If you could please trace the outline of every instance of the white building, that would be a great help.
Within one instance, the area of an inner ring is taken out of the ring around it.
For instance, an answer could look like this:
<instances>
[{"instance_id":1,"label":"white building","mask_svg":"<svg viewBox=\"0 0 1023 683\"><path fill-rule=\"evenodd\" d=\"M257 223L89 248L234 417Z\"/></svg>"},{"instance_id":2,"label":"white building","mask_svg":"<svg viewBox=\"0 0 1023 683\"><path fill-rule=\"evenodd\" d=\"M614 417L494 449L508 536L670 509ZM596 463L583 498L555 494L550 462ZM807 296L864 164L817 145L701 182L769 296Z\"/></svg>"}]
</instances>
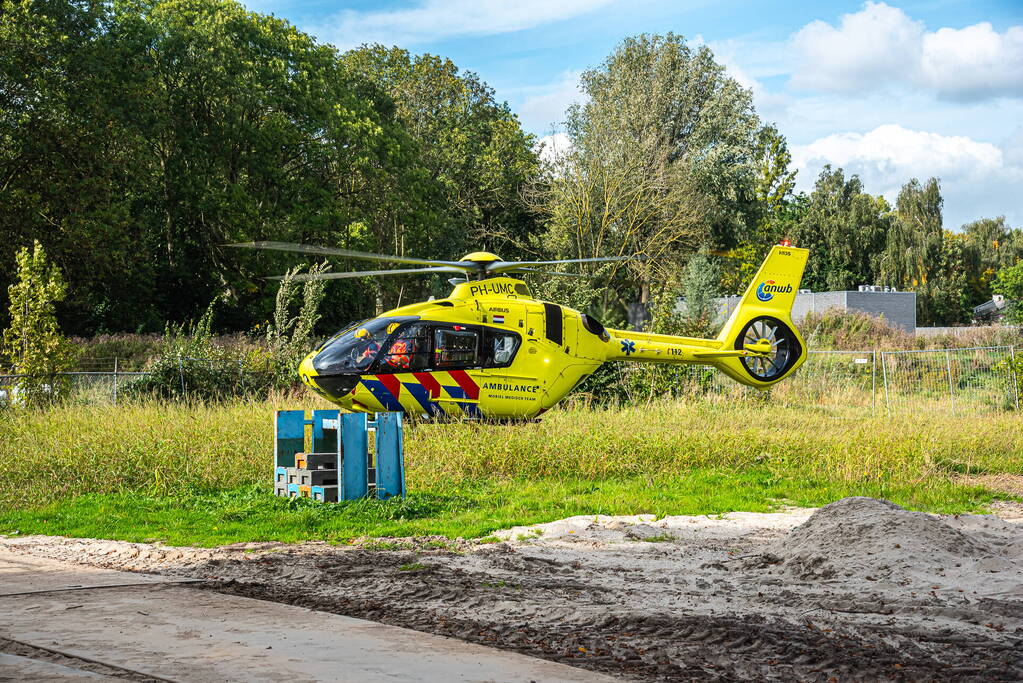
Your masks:
<instances>
[{"instance_id":1,"label":"white building","mask_svg":"<svg viewBox=\"0 0 1023 683\"><path fill-rule=\"evenodd\" d=\"M793 321L799 323L811 312L822 313L830 309L860 312L883 318L889 325L913 334L916 330L916 292L901 292L876 286L864 286L859 287L857 291L812 292L808 290L800 290L795 299L792 312ZM722 318L727 317L738 303L740 296L732 296L719 299Z\"/></svg>"}]
</instances>

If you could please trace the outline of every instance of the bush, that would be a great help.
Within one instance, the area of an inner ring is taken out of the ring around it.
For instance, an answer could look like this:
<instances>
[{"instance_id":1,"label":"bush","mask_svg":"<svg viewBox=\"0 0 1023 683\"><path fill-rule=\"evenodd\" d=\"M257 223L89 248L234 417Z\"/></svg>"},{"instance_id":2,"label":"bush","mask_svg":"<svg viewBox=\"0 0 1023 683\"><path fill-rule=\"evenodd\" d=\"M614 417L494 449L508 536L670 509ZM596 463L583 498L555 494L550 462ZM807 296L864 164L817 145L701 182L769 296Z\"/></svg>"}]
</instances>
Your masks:
<instances>
[{"instance_id":1,"label":"bush","mask_svg":"<svg viewBox=\"0 0 1023 683\"><path fill-rule=\"evenodd\" d=\"M6 357L13 365L14 372L20 375L16 389L3 396L4 402L15 402L22 405L42 405L66 395L69 384L66 377L59 374L69 369L73 362L73 349L61 333L56 319L55 304L66 298L67 286L59 269L50 262L41 244L36 240L32 249L24 247L16 253L17 281L8 287L10 306L10 326L0 334L0 357Z\"/></svg>"},{"instance_id":2,"label":"bush","mask_svg":"<svg viewBox=\"0 0 1023 683\"><path fill-rule=\"evenodd\" d=\"M256 350L243 350L242 346L218 345L214 343L210 330L216 299L197 323L186 325L169 325L162 341L162 353L149 361L144 368L148 374L131 380L125 384L121 394L126 398L140 398L220 400L232 397L253 396L264 398L270 389L276 387L277 375L268 352Z\"/></svg>"},{"instance_id":3,"label":"bush","mask_svg":"<svg viewBox=\"0 0 1023 683\"><path fill-rule=\"evenodd\" d=\"M296 369L312 343L312 331L319 317L318 309L323 297L324 281L316 277L327 269L326 263L310 267L310 276L301 289L301 305L298 314L292 317L289 310L300 291L294 286L300 267L289 271L281 283L273 322L266 328L265 347L240 334L215 341L211 333L212 316L217 300L213 301L198 322L188 325L168 326L162 341L162 353L148 363L145 369L149 374L129 382L122 393L127 397L177 399L221 400L232 397L251 396L264 399L271 390L292 390L297 383Z\"/></svg>"},{"instance_id":4,"label":"bush","mask_svg":"<svg viewBox=\"0 0 1023 683\"><path fill-rule=\"evenodd\" d=\"M860 312L831 309L822 313L810 313L798 326L809 347L813 349L846 350L896 350L950 348L963 348L977 346L1011 346L1021 343L1021 330L1011 327L999 327L995 326L958 329L956 334L946 334L931 336L917 336L888 325L884 319Z\"/></svg>"},{"instance_id":5,"label":"bush","mask_svg":"<svg viewBox=\"0 0 1023 683\"><path fill-rule=\"evenodd\" d=\"M916 347L916 337L900 329L894 328L883 319L865 313L831 309L821 313L810 313L798 326L809 348L844 350L899 349L910 349Z\"/></svg>"}]
</instances>

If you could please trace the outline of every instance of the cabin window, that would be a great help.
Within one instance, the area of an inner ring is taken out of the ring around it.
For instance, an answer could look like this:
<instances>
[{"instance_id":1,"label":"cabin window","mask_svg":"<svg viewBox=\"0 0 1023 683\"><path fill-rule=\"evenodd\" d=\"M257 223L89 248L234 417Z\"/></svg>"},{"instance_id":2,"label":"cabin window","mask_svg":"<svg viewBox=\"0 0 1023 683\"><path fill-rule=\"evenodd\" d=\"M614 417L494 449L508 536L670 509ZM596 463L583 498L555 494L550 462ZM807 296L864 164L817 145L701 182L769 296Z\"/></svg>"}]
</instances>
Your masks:
<instances>
[{"instance_id":1,"label":"cabin window","mask_svg":"<svg viewBox=\"0 0 1023 683\"><path fill-rule=\"evenodd\" d=\"M520 343L520 336L515 333L489 329L485 329L484 355L484 367L505 367L511 364Z\"/></svg>"},{"instance_id":2,"label":"cabin window","mask_svg":"<svg viewBox=\"0 0 1023 683\"><path fill-rule=\"evenodd\" d=\"M521 335L510 331L466 325L427 323L416 321L397 327L382 346L372 372L383 373L415 372L435 370L508 367L512 363L521 343Z\"/></svg>"},{"instance_id":3,"label":"cabin window","mask_svg":"<svg viewBox=\"0 0 1023 683\"><path fill-rule=\"evenodd\" d=\"M434 350L432 368L437 369L478 367L479 334L476 329L459 325L434 329Z\"/></svg>"}]
</instances>

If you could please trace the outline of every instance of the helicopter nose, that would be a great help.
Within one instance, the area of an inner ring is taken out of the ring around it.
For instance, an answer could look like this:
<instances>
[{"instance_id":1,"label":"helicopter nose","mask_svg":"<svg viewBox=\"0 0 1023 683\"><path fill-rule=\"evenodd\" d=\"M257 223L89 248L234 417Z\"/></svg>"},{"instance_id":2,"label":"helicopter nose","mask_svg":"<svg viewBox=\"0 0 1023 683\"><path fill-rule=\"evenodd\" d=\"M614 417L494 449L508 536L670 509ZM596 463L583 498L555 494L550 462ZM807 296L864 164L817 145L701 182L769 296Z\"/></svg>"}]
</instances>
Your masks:
<instances>
[{"instance_id":1,"label":"helicopter nose","mask_svg":"<svg viewBox=\"0 0 1023 683\"><path fill-rule=\"evenodd\" d=\"M305 357L300 364L298 372L303 383L312 388L316 388L313 379L317 374L317 373L313 365L313 360L316 355L316 352L312 352Z\"/></svg>"},{"instance_id":2,"label":"helicopter nose","mask_svg":"<svg viewBox=\"0 0 1023 683\"><path fill-rule=\"evenodd\" d=\"M351 393L358 384L359 378L358 374L344 373L330 374L331 366L316 362L319 351L313 351L300 363L299 372L302 382L318 393L330 398L339 399Z\"/></svg>"}]
</instances>

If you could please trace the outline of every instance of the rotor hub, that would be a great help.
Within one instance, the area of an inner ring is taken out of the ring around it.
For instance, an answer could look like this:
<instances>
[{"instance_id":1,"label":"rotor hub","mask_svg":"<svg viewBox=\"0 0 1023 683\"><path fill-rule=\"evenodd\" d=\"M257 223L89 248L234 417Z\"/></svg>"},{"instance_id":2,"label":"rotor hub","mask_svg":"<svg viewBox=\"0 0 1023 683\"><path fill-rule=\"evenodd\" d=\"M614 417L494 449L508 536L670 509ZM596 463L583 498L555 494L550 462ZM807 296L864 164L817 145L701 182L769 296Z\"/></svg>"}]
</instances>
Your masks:
<instances>
[{"instance_id":1,"label":"rotor hub","mask_svg":"<svg viewBox=\"0 0 1023 683\"><path fill-rule=\"evenodd\" d=\"M500 257L490 252L479 251L467 254L460 259L461 262L486 263L501 261Z\"/></svg>"}]
</instances>

